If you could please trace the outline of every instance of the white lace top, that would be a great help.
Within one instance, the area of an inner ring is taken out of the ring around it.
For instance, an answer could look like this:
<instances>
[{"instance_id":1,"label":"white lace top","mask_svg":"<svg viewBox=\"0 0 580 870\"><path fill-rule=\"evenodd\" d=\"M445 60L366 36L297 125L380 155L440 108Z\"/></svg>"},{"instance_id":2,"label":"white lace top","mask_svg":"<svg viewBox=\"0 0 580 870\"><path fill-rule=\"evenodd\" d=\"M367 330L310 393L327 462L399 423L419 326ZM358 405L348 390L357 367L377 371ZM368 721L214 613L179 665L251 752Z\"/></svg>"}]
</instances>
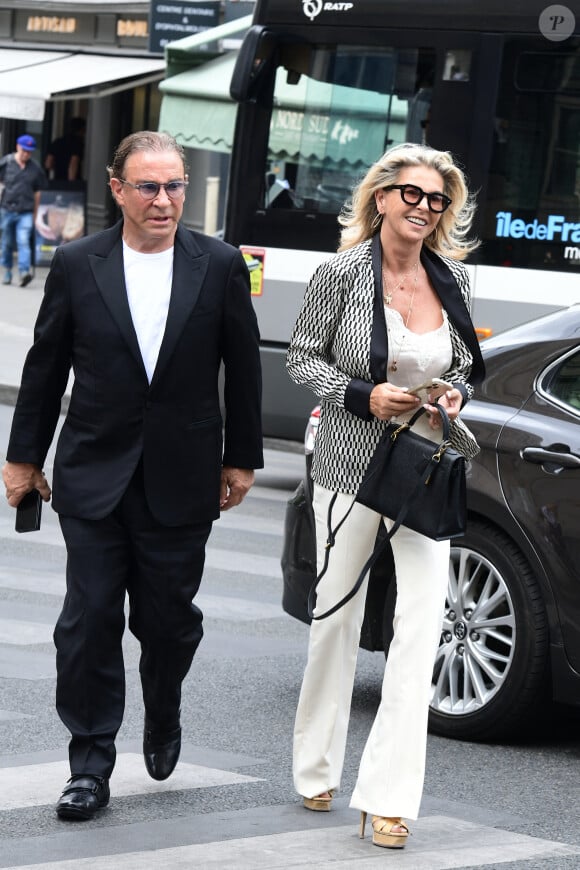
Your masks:
<instances>
[{"instance_id":1,"label":"white lace top","mask_svg":"<svg viewBox=\"0 0 580 870\"><path fill-rule=\"evenodd\" d=\"M440 377L450 368L452 361L452 349L447 314L442 308L443 322L437 329L421 334L406 329L401 313L384 305L388 336L388 361L387 380L394 385L402 387L411 387L433 377ZM430 428L426 416L419 420L412 430L436 441L440 440L440 436ZM412 417L411 412L392 417L392 421L403 422ZM390 365L396 360L397 370L392 372Z\"/></svg>"}]
</instances>

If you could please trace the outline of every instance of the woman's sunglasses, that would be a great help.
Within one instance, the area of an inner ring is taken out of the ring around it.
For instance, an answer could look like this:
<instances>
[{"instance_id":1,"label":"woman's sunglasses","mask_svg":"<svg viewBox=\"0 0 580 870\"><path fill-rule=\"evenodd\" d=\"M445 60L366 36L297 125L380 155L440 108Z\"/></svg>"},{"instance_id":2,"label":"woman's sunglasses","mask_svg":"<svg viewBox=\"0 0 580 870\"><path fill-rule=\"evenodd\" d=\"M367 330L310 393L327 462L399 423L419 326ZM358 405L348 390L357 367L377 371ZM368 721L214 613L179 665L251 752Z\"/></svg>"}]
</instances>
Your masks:
<instances>
[{"instance_id":1,"label":"woman's sunglasses","mask_svg":"<svg viewBox=\"0 0 580 870\"><path fill-rule=\"evenodd\" d=\"M410 184L394 184L383 188L385 191L396 190L400 191L401 198L406 205L417 206L426 196L430 212L443 213L450 205L452 200L444 194L438 192L426 193L420 187Z\"/></svg>"}]
</instances>

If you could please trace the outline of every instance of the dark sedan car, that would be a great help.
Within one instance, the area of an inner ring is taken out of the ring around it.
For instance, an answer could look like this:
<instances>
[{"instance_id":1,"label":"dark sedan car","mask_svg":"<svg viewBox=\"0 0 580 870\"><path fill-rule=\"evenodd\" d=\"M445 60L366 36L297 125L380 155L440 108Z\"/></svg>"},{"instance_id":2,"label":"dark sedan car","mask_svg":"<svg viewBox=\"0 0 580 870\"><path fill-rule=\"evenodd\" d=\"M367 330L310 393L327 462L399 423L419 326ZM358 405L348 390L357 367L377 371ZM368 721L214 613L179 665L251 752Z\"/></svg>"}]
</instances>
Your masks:
<instances>
[{"instance_id":1,"label":"dark sedan car","mask_svg":"<svg viewBox=\"0 0 580 870\"><path fill-rule=\"evenodd\" d=\"M518 734L545 712L548 700L580 705L580 304L484 340L482 348L487 368L487 378L461 416L477 437L482 452L468 465L468 527L465 535L452 541L448 593L439 648L434 668L430 709L430 730L448 737L489 741ZM282 562L284 583L283 608L293 616L308 623L306 599L315 575L315 553L309 460L307 456L307 474L288 504ZM395 587L390 553L371 573L360 645L368 650L388 650L391 637ZM316 428L316 409L307 430L307 440L312 442Z\"/></svg>"}]
</instances>

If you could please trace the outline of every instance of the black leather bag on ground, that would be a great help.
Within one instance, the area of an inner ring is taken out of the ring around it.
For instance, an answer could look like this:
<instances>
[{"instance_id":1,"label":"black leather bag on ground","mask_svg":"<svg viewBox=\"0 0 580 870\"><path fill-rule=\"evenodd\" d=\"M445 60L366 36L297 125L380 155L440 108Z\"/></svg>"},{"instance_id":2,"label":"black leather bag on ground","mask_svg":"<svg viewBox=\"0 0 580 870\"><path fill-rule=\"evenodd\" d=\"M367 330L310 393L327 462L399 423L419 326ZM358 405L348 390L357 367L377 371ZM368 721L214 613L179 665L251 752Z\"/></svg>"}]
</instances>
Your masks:
<instances>
[{"instance_id":1,"label":"black leather bag on ground","mask_svg":"<svg viewBox=\"0 0 580 870\"><path fill-rule=\"evenodd\" d=\"M412 431L412 427L427 410L420 408L408 422L403 424L389 424L381 438L350 508L336 527L332 530L332 512L337 494L330 502L328 514L328 534L324 565L309 593L308 608L310 617L315 620L326 618L348 602L358 591L367 573L384 551L401 524L434 540L445 540L465 534L467 516L466 503L465 458L449 445L449 419L445 410L437 404L442 419L443 437L439 444ZM328 568L329 555L339 529L348 516L356 501L394 521L392 528L368 559L352 589L334 606L322 614L314 615L316 586Z\"/></svg>"}]
</instances>

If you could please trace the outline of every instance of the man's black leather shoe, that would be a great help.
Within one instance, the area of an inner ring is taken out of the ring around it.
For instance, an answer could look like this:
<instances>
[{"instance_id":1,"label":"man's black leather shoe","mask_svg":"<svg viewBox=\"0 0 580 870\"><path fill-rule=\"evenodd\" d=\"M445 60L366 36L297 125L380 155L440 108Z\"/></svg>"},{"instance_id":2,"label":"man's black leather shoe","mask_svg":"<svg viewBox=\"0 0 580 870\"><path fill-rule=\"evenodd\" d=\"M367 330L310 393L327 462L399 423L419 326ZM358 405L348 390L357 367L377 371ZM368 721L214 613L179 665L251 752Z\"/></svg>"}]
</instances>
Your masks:
<instances>
[{"instance_id":1,"label":"man's black leather shoe","mask_svg":"<svg viewBox=\"0 0 580 870\"><path fill-rule=\"evenodd\" d=\"M179 758L181 747L181 727L166 731L151 726L146 719L145 723L143 745L143 752L146 769L152 778L159 781L167 779L173 771Z\"/></svg>"},{"instance_id":2,"label":"man's black leather shoe","mask_svg":"<svg viewBox=\"0 0 580 870\"><path fill-rule=\"evenodd\" d=\"M108 780L98 776L88 774L72 775L68 781L56 806L57 815L62 819L75 820L90 820L98 810L106 806L110 798L110 792Z\"/></svg>"}]
</instances>

